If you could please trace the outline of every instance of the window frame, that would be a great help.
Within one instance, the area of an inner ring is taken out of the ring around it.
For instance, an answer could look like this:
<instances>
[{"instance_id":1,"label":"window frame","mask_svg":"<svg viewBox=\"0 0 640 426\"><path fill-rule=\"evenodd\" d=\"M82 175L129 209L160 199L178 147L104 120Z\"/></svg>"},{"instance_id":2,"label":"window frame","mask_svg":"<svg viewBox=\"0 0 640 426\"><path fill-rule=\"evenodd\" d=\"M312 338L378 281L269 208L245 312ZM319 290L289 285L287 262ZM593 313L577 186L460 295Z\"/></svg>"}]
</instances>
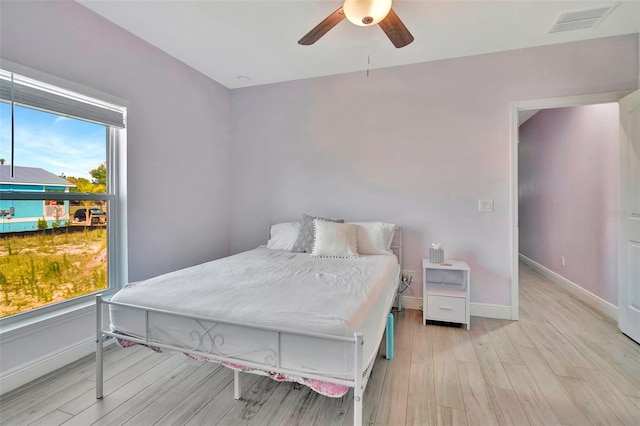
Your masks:
<instances>
[{"instance_id":1,"label":"window frame","mask_svg":"<svg viewBox=\"0 0 640 426\"><path fill-rule=\"evenodd\" d=\"M0 68L23 76L111 103L124 109L125 128L118 128L107 125L106 149L107 191L103 193L39 192L15 191L0 191L0 197L9 200L51 200L61 201L72 200L103 200L108 202L107 217L107 274L109 287L103 290L22 312L0 319L0 328L5 331L57 316L95 303L95 294L100 293L108 298L128 282L127 226L126 209L126 172L127 168L126 153L127 132L126 127L126 114L128 103L124 100L102 92L8 61L0 58Z\"/></svg>"}]
</instances>

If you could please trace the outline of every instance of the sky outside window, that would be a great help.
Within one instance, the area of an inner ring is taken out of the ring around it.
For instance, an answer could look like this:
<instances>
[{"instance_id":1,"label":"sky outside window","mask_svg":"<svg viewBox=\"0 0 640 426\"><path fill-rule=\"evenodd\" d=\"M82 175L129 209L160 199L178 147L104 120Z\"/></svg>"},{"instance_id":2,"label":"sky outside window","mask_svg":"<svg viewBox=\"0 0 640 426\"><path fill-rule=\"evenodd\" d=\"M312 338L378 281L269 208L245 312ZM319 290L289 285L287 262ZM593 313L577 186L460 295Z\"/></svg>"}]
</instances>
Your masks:
<instances>
[{"instance_id":1,"label":"sky outside window","mask_svg":"<svg viewBox=\"0 0 640 426\"><path fill-rule=\"evenodd\" d=\"M90 170L94 169L106 161L107 133L108 128L106 126L15 105L14 112L15 138L14 147L15 151L14 156L15 166L32 167L42 168L58 176L63 175L70 177L81 177L91 180ZM5 159L5 164L11 164L11 106L7 103L0 103L0 158Z\"/></svg>"}]
</instances>

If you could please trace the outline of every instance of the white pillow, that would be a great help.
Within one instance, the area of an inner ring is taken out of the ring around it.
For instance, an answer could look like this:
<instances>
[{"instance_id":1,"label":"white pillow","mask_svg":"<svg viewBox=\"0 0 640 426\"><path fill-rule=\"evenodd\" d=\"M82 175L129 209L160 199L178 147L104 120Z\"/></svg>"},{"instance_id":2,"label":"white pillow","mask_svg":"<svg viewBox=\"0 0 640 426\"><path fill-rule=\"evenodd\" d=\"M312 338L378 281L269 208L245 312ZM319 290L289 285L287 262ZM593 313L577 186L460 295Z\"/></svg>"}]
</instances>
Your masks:
<instances>
[{"instance_id":1,"label":"white pillow","mask_svg":"<svg viewBox=\"0 0 640 426\"><path fill-rule=\"evenodd\" d=\"M280 223L272 225L270 229L270 238L267 243L267 248L271 249L292 250L293 246L296 241L300 227L300 222L287 222L285 223Z\"/></svg>"},{"instance_id":2,"label":"white pillow","mask_svg":"<svg viewBox=\"0 0 640 426\"><path fill-rule=\"evenodd\" d=\"M359 255L382 255L393 254L390 248L393 239L395 226L394 224L379 222L347 222L357 226L357 242Z\"/></svg>"},{"instance_id":3,"label":"white pillow","mask_svg":"<svg viewBox=\"0 0 640 426\"><path fill-rule=\"evenodd\" d=\"M311 257L324 257L351 258L358 257L357 244L357 226L350 224L332 222L316 219L314 219L314 240Z\"/></svg>"}]
</instances>

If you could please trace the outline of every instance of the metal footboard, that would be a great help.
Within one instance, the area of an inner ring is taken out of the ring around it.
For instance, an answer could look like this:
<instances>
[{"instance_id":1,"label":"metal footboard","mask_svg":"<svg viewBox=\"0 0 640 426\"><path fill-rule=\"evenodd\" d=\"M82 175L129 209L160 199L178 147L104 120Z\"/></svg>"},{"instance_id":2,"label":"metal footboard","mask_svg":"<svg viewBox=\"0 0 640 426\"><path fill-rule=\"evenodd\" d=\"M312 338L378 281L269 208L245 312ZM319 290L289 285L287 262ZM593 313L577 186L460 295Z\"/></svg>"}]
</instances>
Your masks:
<instances>
[{"instance_id":1,"label":"metal footboard","mask_svg":"<svg viewBox=\"0 0 640 426\"><path fill-rule=\"evenodd\" d=\"M102 399L104 394L103 353L104 340L110 337L171 351L177 351L208 360L224 363L238 364L249 368L279 373L291 376L303 377L307 379L314 379L354 388L354 425L362 425L362 398L372 368L365 369L363 358L363 346L364 342L362 333L356 332L353 337L345 337L251 325L190 315L179 314L174 312L104 300L102 295L96 295L96 399ZM150 336L149 316L154 313L173 316L194 321L198 324L223 324L271 332L276 338L276 351L269 350L264 362L249 361L241 357L247 353L227 354L219 350L214 343L225 337L220 335L210 335L207 339L211 346L200 345L189 348L166 343ZM341 342L354 345L354 361L352 379L342 379L331 376L331 372L304 371L287 368L283 368L281 361L280 344L283 335L294 335L322 339L328 342ZM121 308L137 310L144 312L146 335L139 337L124 335L107 330L103 327L104 309L108 306L117 306ZM234 396L239 399L241 392L238 372L234 371Z\"/></svg>"}]
</instances>

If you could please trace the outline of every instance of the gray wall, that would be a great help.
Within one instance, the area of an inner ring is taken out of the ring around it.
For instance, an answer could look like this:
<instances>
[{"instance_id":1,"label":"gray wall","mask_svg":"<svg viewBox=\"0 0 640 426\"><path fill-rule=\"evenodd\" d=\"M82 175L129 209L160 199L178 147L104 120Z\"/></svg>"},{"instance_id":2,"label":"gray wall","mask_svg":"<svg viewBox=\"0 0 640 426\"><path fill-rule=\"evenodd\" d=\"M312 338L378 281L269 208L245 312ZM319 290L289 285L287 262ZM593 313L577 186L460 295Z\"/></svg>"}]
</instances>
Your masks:
<instances>
[{"instance_id":1,"label":"gray wall","mask_svg":"<svg viewBox=\"0 0 640 426\"><path fill-rule=\"evenodd\" d=\"M569 108L542 110L519 128L519 213L520 251L523 255L576 284L593 294L617 306L618 282L618 222L620 157L619 108L617 103ZM561 265L561 256L566 258L565 266Z\"/></svg>"},{"instance_id":2,"label":"gray wall","mask_svg":"<svg viewBox=\"0 0 640 426\"><path fill-rule=\"evenodd\" d=\"M228 255L229 137L229 90L74 2L5 2L0 3L0 56L4 59L128 100L128 228L129 280L137 280ZM86 316L60 327L32 329L34 333L24 338L2 339L0 371L5 371L51 353L64 350L90 338L94 334L91 310Z\"/></svg>"}]
</instances>

